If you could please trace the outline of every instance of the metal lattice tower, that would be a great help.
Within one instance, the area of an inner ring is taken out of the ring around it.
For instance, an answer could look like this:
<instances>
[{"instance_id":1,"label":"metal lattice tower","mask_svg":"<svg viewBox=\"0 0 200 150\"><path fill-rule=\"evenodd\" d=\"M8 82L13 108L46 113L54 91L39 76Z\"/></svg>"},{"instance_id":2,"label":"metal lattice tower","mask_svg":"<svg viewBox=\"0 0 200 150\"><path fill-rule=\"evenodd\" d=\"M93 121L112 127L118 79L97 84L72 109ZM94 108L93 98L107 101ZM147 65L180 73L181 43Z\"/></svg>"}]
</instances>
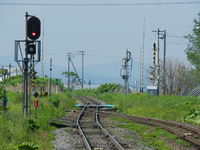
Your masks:
<instances>
[{"instance_id":1,"label":"metal lattice tower","mask_svg":"<svg viewBox=\"0 0 200 150\"><path fill-rule=\"evenodd\" d=\"M140 84L139 82L140 86L140 93L141 93L145 92L143 91L144 87L144 48L145 34L145 18L144 20L143 29L142 42L143 40L142 44L142 48L140 48Z\"/></svg>"}]
</instances>

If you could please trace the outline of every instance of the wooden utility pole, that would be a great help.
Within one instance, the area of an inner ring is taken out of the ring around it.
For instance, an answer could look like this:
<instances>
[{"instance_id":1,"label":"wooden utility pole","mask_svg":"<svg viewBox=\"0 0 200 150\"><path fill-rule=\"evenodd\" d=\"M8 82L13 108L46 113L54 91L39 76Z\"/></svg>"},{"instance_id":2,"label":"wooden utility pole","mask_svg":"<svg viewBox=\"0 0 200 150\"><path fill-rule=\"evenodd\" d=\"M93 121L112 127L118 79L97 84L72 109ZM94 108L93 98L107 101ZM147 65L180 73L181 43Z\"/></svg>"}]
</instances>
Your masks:
<instances>
[{"instance_id":1,"label":"wooden utility pole","mask_svg":"<svg viewBox=\"0 0 200 150\"><path fill-rule=\"evenodd\" d=\"M68 53L68 73L70 72L70 53ZM70 78L69 73L68 76L68 90L70 90Z\"/></svg>"}]
</instances>

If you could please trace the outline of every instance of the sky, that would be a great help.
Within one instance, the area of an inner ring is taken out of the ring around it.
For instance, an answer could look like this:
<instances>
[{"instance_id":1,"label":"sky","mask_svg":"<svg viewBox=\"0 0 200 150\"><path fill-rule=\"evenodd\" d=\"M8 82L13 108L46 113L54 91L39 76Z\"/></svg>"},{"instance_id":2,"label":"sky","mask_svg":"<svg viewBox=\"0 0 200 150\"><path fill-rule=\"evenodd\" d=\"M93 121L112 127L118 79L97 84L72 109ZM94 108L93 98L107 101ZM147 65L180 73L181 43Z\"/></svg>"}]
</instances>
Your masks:
<instances>
[{"instance_id":1,"label":"sky","mask_svg":"<svg viewBox=\"0 0 200 150\"><path fill-rule=\"evenodd\" d=\"M24 40L25 36L25 12L27 12L40 18L42 25L42 33L44 33L44 38L42 35L39 40L43 40L44 54L44 59L45 63L48 63L50 58L54 59L52 65L67 68L67 59L66 55L68 52L77 54L80 51L85 51L84 62L86 73L88 68L92 67L98 69L96 66L103 65L108 71L109 64L117 64L121 69L120 63L125 54L126 48L132 52L133 62L133 69L135 64L138 64L140 51L143 43L143 30L145 34L144 47L144 56L145 64L149 65L152 63L153 43L156 42L156 34L151 31L159 29L162 30L166 29L167 33L167 59L173 58L187 63L186 56L184 52L188 41L181 37L191 33L194 18L197 18L197 14L200 12L200 1L186 0L111 0L107 1L101 0L95 0L91 1L87 0L80 1L64 0L28 0L0 0L0 34L0 58L8 58L9 61L13 63L14 57L14 40ZM187 2L195 2L199 2L199 3L190 4L150 5L64 5L67 4L115 4L154 3ZM74 64L79 68L81 65L81 58L78 54L73 57ZM160 57L163 58L163 40L160 40ZM41 3L45 5L18 5L21 4L39 4ZM6 65L10 62L2 62L0 59L0 64ZM5 3L11 3L16 5L5 5ZM60 5L46 5L47 4L52 4L55 3ZM138 70L138 66L135 66L134 70ZM116 76L115 70L112 76ZM101 72L105 73L102 67Z\"/></svg>"}]
</instances>

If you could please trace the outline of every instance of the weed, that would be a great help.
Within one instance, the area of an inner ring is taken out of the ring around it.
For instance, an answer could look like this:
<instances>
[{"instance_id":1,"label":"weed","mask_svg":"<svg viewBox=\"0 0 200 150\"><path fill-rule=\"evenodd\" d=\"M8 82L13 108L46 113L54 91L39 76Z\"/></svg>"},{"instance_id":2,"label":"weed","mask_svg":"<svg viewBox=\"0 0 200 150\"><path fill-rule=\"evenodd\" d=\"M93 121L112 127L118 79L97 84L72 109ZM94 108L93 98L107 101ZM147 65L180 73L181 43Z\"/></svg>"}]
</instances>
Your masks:
<instances>
[{"instance_id":1,"label":"weed","mask_svg":"<svg viewBox=\"0 0 200 150\"><path fill-rule=\"evenodd\" d=\"M0 150L10 150L16 148L22 150L30 150L36 148L38 146L40 150L44 150L48 149L49 150L53 149L51 141L54 137L51 131L56 128L49 125L49 120L54 119L59 116L63 116L65 113L65 109L74 109L75 100L69 97L70 94L62 94L62 93L55 95L53 93L51 98L48 97L38 98L39 102L39 106L36 111L32 104L30 110L30 115L28 119L24 118L22 114L21 101L22 93L16 93L8 92L8 98L9 98L7 111L0 111L0 146ZM52 105L52 99L59 100L59 105ZM30 103L31 105L33 98Z\"/></svg>"},{"instance_id":2,"label":"weed","mask_svg":"<svg viewBox=\"0 0 200 150\"><path fill-rule=\"evenodd\" d=\"M40 147L38 145L31 142L27 143L28 142L23 142L22 144L18 146L18 150L36 150Z\"/></svg>"}]
</instances>

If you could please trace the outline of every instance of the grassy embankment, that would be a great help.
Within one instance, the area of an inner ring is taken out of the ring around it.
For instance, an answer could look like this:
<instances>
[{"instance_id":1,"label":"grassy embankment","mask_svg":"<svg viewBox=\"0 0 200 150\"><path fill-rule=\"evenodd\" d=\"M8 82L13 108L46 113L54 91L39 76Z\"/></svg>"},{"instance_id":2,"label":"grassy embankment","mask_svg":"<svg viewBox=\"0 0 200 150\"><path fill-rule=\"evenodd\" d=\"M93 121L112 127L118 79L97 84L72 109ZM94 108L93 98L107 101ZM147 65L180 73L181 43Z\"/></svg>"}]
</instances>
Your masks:
<instances>
[{"instance_id":1,"label":"grassy embankment","mask_svg":"<svg viewBox=\"0 0 200 150\"><path fill-rule=\"evenodd\" d=\"M80 94L92 96L102 100L108 103L108 104L112 104L116 107L118 108L118 112L126 113L127 114L131 115L144 116L148 117L161 119L166 120L172 120L182 122L188 122L200 125L200 99L196 97L186 96L167 95L161 96L153 96L145 94L126 94L128 95L117 93L102 93L104 94L95 93L95 90L85 90L83 91L77 91L76 94Z\"/></svg>"},{"instance_id":2,"label":"grassy embankment","mask_svg":"<svg viewBox=\"0 0 200 150\"><path fill-rule=\"evenodd\" d=\"M172 120L182 122L187 122L199 125L200 123L200 100L195 97L170 95L166 96L152 96L145 94L139 95L141 94L128 94L128 95L117 93L99 93L95 90L85 90L81 91L77 91L76 94L80 94L92 96L102 100L110 104L114 104L118 108L118 112L126 113L126 114L139 116L143 116L160 119L167 120ZM171 149L169 144L174 142L185 145L186 147L190 145L182 140L166 131L160 129L156 127L156 128L138 124L124 119L118 118L111 118L114 120L119 122L119 127L125 128L129 130L136 130L140 135L145 145L149 145L157 149L165 150Z\"/></svg>"},{"instance_id":3,"label":"grassy embankment","mask_svg":"<svg viewBox=\"0 0 200 150\"><path fill-rule=\"evenodd\" d=\"M56 95L54 94L50 97L38 98L39 102L39 106L37 110L37 118L35 112L34 108L31 104L31 113L30 117L26 118L22 117L22 108L21 103L22 97L20 93L8 92L8 108L6 111L0 110L0 150L17 150L15 149L24 150L33 150L37 149L42 150L49 150L53 149L51 142L54 138L51 132L55 128L48 125L49 120L56 117L64 115L64 110L69 109L74 109L75 100L71 98L70 94L63 94L61 93Z\"/></svg>"}]
</instances>

